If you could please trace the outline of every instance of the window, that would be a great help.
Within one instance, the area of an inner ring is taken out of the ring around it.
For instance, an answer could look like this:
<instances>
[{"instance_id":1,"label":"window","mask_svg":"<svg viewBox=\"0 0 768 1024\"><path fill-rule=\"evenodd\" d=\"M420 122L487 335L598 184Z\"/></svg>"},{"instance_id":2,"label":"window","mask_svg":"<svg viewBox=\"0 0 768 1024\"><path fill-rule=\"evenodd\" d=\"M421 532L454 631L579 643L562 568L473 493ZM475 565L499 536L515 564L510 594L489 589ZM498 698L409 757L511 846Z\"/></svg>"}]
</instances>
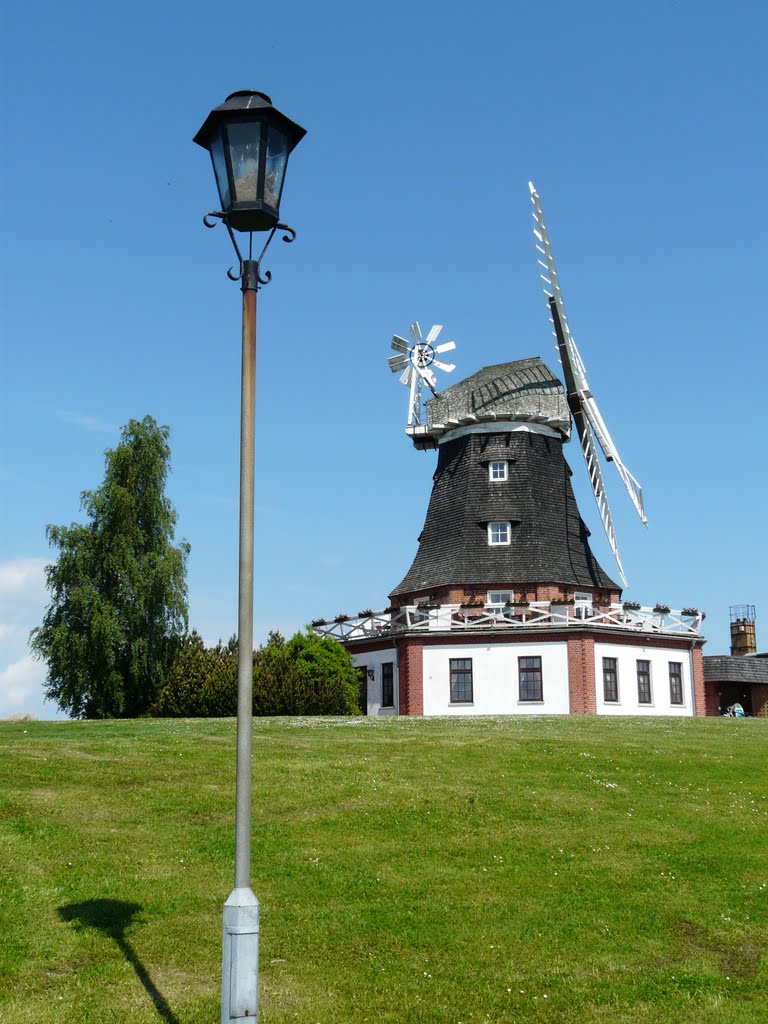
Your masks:
<instances>
[{"instance_id":1,"label":"window","mask_svg":"<svg viewBox=\"0 0 768 1024\"><path fill-rule=\"evenodd\" d=\"M593 597L591 592L577 592L574 593L574 607L575 617L580 618L585 618L591 616L593 611Z\"/></svg>"},{"instance_id":2,"label":"window","mask_svg":"<svg viewBox=\"0 0 768 1024\"><path fill-rule=\"evenodd\" d=\"M613 657L603 657L603 670L604 702L618 702L618 683L617 658Z\"/></svg>"},{"instance_id":3,"label":"window","mask_svg":"<svg viewBox=\"0 0 768 1024\"><path fill-rule=\"evenodd\" d=\"M411 624L415 624L429 621L430 617L429 611L426 605L417 604L414 610L411 614Z\"/></svg>"},{"instance_id":4,"label":"window","mask_svg":"<svg viewBox=\"0 0 768 1024\"><path fill-rule=\"evenodd\" d=\"M543 701L543 690L541 656L536 656L518 658L519 668L520 701Z\"/></svg>"},{"instance_id":5,"label":"window","mask_svg":"<svg viewBox=\"0 0 768 1024\"><path fill-rule=\"evenodd\" d=\"M511 541L511 524L508 520L507 522L489 522L487 527L488 531L488 542L490 546L501 545L509 545Z\"/></svg>"},{"instance_id":6,"label":"window","mask_svg":"<svg viewBox=\"0 0 768 1024\"><path fill-rule=\"evenodd\" d=\"M514 596L513 592L507 591L489 591L487 594L487 607L491 610L497 613L502 613L506 610L505 605L514 603Z\"/></svg>"},{"instance_id":7,"label":"window","mask_svg":"<svg viewBox=\"0 0 768 1024\"><path fill-rule=\"evenodd\" d=\"M473 688L472 659L450 659L450 703L471 703L473 699Z\"/></svg>"},{"instance_id":8,"label":"window","mask_svg":"<svg viewBox=\"0 0 768 1024\"><path fill-rule=\"evenodd\" d=\"M382 697L381 706L384 708L394 707L394 663L382 663Z\"/></svg>"},{"instance_id":9,"label":"window","mask_svg":"<svg viewBox=\"0 0 768 1024\"><path fill-rule=\"evenodd\" d=\"M638 659L636 663L637 667L638 697L639 703L651 704L651 684L650 661Z\"/></svg>"},{"instance_id":10,"label":"window","mask_svg":"<svg viewBox=\"0 0 768 1024\"><path fill-rule=\"evenodd\" d=\"M673 662L669 662L670 698L671 705L683 705L682 663Z\"/></svg>"},{"instance_id":11,"label":"window","mask_svg":"<svg viewBox=\"0 0 768 1024\"><path fill-rule=\"evenodd\" d=\"M491 461L489 464L489 478L491 482L506 481L508 478L508 463L505 461Z\"/></svg>"}]
</instances>

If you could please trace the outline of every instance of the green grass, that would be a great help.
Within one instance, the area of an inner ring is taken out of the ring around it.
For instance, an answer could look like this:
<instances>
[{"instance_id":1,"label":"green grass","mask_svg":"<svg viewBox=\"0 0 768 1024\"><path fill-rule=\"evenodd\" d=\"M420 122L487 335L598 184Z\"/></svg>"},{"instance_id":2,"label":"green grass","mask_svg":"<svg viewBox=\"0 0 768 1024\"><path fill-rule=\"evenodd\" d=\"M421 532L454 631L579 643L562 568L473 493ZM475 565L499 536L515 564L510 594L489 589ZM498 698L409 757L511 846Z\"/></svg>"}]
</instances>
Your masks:
<instances>
[{"instance_id":1,"label":"green grass","mask_svg":"<svg viewBox=\"0 0 768 1024\"><path fill-rule=\"evenodd\" d=\"M551 1022L559 1024L761 1024L766 1020L768 911L768 723L762 721L523 717L487 719L256 720L254 740L253 888L262 903L261 1024L483 1024L499 1022ZM232 883L235 724L231 720L131 722L0 724L0 1022L208 1024L218 1021L221 912Z\"/></svg>"}]
</instances>

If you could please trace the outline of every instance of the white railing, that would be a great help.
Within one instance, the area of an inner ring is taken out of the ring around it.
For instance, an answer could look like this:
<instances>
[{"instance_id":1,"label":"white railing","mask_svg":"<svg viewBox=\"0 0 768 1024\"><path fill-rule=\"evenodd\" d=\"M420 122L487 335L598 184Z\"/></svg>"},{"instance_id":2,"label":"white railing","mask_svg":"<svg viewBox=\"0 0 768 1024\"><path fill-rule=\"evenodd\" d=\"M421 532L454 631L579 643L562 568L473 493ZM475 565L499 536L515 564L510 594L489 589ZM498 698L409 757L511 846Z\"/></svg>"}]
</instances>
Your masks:
<instances>
[{"instance_id":1,"label":"white railing","mask_svg":"<svg viewBox=\"0 0 768 1024\"><path fill-rule=\"evenodd\" d=\"M501 607L482 605L405 606L394 611L373 612L355 617L339 616L333 621L316 621L312 626L314 633L343 641L375 639L412 632L460 632L470 630L512 631L521 629L594 627L659 634L699 636L703 614L692 610L686 612L647 606L637 608L622 604L604 606L582 607L547 601Z\"/></svg>"}]
</instances>

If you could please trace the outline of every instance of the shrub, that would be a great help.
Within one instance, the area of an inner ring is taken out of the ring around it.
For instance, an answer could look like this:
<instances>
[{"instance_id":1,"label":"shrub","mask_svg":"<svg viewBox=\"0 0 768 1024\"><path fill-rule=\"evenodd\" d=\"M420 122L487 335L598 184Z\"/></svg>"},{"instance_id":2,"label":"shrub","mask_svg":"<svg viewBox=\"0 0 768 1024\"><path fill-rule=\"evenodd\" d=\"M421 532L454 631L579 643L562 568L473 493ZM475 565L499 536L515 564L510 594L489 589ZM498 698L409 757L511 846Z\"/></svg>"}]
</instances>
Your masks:
<instances>
[{"instance_id":1,"label":"shrub","mask_svg":"<svg viewBox=\"0 0 768 1024\"><path fill-rule=\"evenodd\" d=\"M268 643L253 653L253 712L254 716L281 715L343 715L359 713L357 673L346 650L332 638L318 637L309 630L287 640L278 632L270 633ZM178 654L150 713L157 717L231 717L237 714L237 688L238 662L236 637L225 646L220 643L208 649L199 635L194 631L182 639Z\"/></svg>"},{"instance_id":2,"label":"shrub","mask_svg":"<svg viewBox=\"0 0 768 1024\"><path fill-rule=\"evenodd\" d=\"M215 647L206 648L202 637L194 630L183 638L166 680L158 695L150 713L157 717L228 717L237 714L237 643L233 637L225 647L220 640Z\"/></svg>"}]
</instances>

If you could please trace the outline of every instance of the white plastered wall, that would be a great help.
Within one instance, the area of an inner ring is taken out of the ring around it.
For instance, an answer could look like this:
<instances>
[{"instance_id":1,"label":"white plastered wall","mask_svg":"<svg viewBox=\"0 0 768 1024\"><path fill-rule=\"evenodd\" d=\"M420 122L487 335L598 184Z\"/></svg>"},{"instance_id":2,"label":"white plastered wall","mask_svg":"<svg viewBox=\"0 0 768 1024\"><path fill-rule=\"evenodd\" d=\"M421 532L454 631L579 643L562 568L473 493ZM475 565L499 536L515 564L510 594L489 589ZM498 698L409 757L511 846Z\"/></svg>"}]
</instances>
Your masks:
<instances>
[{"instance_id":1,"label":"white plastered wall","mask_svg":"<svg viewBox=\"0 0 768 1024\"><path fill-rule=\"evenodd\" d=\"M683 716L693 715L692 669L690 652L685 650L601 643L595 643L596 710L598 714L630 715ZM617 658L618 676L618 702L606 702L604 698L603 677L603 657ZM637 669L636 662L639 658L650 661L651 681L651 704L641 704L638 699ZM682 666L683 705L672 705L670 698L669 662L679 662Z\"/></svg>"},{"instance_id":2,"label":"white plastered wall","mask_svg":"<svg viewBox=\"0 0 768 1024\"><path fill-rule=\"evenodd\" d=\"M372 716L398 715L399 711L399 693L397 652L394 647L365 653L358 653L350 652L353 664L357 667L365 666L369 670L373 670L373 680L369 677L367 681L367 715ZM394 690L394 707L386 708L381 707L382 689L382 663L393 662Z\"/></svg>"},{"instance_id":3,"label":"white plastered wall","mask_svg":"<svg viewBox=\"0 0 768 1024\"><path fill-rule=\"evenodd\" d=\"M424 715L560 714L568 714L570 710L568 676L567 642L542 643L450 645L425 646L423 652L423 677ZM542 657L543 702L520 702L519 697L518 657L538 656ZM450 662L451 658L472 659L473 681L473 702L469 704L450 704Z\"/></svg>"}]
</instances>

